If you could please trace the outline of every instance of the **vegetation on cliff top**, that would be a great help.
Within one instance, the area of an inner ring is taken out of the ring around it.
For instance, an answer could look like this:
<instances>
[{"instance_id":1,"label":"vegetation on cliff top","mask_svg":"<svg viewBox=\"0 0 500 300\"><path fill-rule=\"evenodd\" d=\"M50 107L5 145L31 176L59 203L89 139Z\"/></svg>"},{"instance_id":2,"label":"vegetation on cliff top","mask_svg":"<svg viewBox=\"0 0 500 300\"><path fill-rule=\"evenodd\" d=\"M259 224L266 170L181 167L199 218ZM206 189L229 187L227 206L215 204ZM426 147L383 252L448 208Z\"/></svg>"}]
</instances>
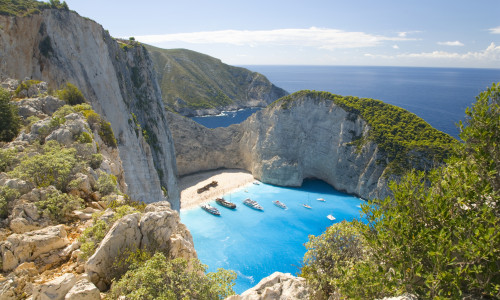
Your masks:
<instances>
[{"instance_id":1,"label":"vegetation on cliff top","mask_svg":"<svg viewBox=\"0 0 500 300\"><path fill-rule=\"evenodd\" d=\"M62 3L58 0L50 0L49 3L45 2L41 2L33 0L4 0L0 2L0 15L22 16L40 12L41 10L48 9L58 9L69 10L68 6L64 0Z\"/></svg>"},{"instance_id":2,"label":"vegetation on cliff top","mask_svg":"<svg viewBox=\"0 0 500 300\"><path fill-rule=\"evenodd\" d=\"M452 148L457 142L450 136L433 128L421 118L399 107L385 103L379 100L349 96L341 96L326 92L303 90L284 97L270 104L274 106L280 105L283 110L291 107L295 101L306 97L324 101L332 101L349 113L349 118L354 120L359 116L369 124L370 129L367 137L354 137L353 145L361 146L368 140L374 141L385 155L393 173L400 173L419 163L421 159L429 160L439 163L451 155Z\"/></svg>"},{"instance_id":3,"label":"vegetation on cliff top","mask_svg":"<svg viewBox=\"0 0 500 300\"><path fill-rule=\"evenodd\" d=\"M317 237L311 236L307 246L302 273L320 300L335 294L337 298L376 299L408 292L424 299L459 299L500 298L500 131L500 82L479 95L474 106L466 111L467 117L465 124L460 123L462 144L456 143L454 155L442 166L425 175L421 172L411 171L398 183L390 184L395 197L363 205L363 212L366 222L344 222L333 225L322 235Z\"/></svg>"},{"instance_id":4,"label":"vegetation on cliff top","mask_svg":"<svg viewBox=\"0 0 500 300\"><path fill-rule=\"evenodd\" d=\"M226 65L218 59L196 52L184 49L162 49L147 45L144 45L150 52L162 91L163 99L167 109L178 111L184 108L195 109L219 108L234 104L243 104L249 100L248 94L250 85L257 81L263 92L277 91L282 96L286 95L285 91L274 86L262 75L243 68Z\"/></svg>"}]
</instances>

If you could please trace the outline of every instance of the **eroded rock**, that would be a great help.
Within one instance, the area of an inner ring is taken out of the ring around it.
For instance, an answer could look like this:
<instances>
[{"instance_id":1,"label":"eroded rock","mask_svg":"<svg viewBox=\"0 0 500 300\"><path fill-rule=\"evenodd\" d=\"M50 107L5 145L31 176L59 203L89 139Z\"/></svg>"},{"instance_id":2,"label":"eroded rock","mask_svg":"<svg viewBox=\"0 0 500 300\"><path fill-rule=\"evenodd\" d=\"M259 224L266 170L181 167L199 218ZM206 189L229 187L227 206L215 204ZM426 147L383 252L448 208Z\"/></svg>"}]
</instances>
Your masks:
<instances>
[{"instance_id":1,"label":"eroded rock","mask_svg":"<svg viewBox=\"0 0 500 300\"><path fill-rule=\"evenodd\" d=\"M3 271L8 271L12 270L22 263L25 262L33 261L43 255L48 255L54 250L60 249L69 244L66 231L63 225L47 227L39 230L32 231L22 234L12 234L4 241L0 243L0 253L2 257L3 267Z\"/></svg>"},{"instance_id":2,"label":"eroded rock","mask_svg":"<svg viewBox=\"0 0 500 300\"><path fill-rule=\"evenodd\" d=\"M276 272L271 275L263 279L254 287L246 291L240 295L233 295L225 299L227 300L270 300L309 299L309 291L304 278L292 276L291 274L287 273Z\"/></svg>"}]
</instances>

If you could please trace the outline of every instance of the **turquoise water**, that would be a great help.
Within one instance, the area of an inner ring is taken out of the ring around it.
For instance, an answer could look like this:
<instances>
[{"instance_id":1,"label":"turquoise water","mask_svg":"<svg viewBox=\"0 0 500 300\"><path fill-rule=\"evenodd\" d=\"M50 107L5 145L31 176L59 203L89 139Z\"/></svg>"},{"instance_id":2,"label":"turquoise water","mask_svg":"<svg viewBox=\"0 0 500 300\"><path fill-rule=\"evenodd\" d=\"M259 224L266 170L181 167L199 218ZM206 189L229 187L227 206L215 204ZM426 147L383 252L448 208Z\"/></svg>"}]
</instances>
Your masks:
<instances>
[{"instance_id":1,"label":"turquoise water","mask_svg":"<svg viewBox=\"0 0 500 300\"><path fill-rule=\"evenodd\" d=\"M360 199L337 191L323 181L315 180L306 180L301 188L280 187L266 184L256 185L252 184L224 197L238 205L236 210L227 209L211 201L211 205L217 207L221 213L220 217L213 216L199 208L180 211L181 220L191 231L199 259L209 267L209 271L215 271L219 268L231 269L237 272L235 291L240 293L252 287L265 277L276 271L286 272L296 274L299 270L305 250L304 243L308 242L308 234L319 235L331 224L345 220L351 220L360 216L360 205L365 202ZM243 205L242 201L247 198L258 201L264 210L258 211ZM284 210L272 204L275 199L287 204L288 209ZM326 218L330 213L335 217L335 222ZM308 202L312 209L306 209L301 205ZM325 198L325 202L318 201L317 198Z\"/></svg>"}]
</instances>

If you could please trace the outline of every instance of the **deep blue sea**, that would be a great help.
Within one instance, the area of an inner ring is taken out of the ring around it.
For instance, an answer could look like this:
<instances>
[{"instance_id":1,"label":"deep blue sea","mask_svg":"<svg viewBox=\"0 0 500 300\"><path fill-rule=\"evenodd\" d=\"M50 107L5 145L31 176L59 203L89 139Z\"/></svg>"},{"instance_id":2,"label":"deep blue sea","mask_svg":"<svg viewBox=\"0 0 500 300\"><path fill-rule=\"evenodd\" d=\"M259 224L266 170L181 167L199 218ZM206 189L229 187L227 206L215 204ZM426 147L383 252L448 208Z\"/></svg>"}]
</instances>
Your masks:
<instances>
[{"instance_id":1,"label":"deep blue sea","mask_svg":"<svg viewBox=\"0 0 500 300\"><path fill-rule=\"evenodd\" d=\"M291 93L305 89L330 92L341 95L347 95L377 99L406 109L418 115L434 127L457 138L459 133L456 124L465 117L465 108L475 101L475 97L493 83L500 81L500 69L427 68L405 67L370 67L348 66L257 66L253 65L244 67L263 74L275 85L282 88ZM198 121L207 127L212 128L238 123L247 118L249 114L244 112L229 114L225 117L224 125L219 125L221 118L206 117Z\"/></svg>"},{"instance_id":2,"label":"deep blue sea","mask_svg":"<svg viewBox=\"0 0 500 300\"><path fill-rule=\"evenodd\" d=\"M357 198L335 191L332 187L321 181L306 181L301 188L286 188L264 184L252 185L226 196L239 206L235 212L213 203L223 214L217 218L198 208L181 211L181 219L191 231L199 258L212 271L222 268L235 270L238 275L235 291L240 293L256 284L263 278L277 271L295 274L299 271L309 234L319 235L332 223L360 217L360 204L364 202ZM462 69L440 68L313 66L245 66L251 70L264 74L271 82L291 93L305 89L331 92L336 94L372 98L404 108L420 116L434 127L458 138L458 130L455 124L464 119L465 109L475 101L475 96L493 83L500 81L500 69ZM241 122L257 109L234 112L224 112L221 116L193 118L198 122L209 128L225 126ZM255 211L241 204L246 197L256 200L265 208L263 212ZM272 200L280 200L289 207L286 211L273 205ZM337 218L333 222L325 218L329 213ZM302 203L310 203L312 210L304 209ZM317 201L321 196L326 202Z\"/></svg>"}]
</instances>

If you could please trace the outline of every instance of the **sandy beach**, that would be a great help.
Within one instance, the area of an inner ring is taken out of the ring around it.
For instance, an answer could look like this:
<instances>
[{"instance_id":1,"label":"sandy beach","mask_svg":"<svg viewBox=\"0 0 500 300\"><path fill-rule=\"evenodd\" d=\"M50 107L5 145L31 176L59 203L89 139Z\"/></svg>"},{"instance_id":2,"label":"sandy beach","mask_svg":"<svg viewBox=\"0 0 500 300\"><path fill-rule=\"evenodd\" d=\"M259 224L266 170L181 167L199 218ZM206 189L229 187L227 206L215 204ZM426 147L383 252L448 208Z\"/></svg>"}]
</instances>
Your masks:
<instances>
[{"instance_id":1,"label":"sandy beach","mask_svg":"<svg viewBox=\"0 0 500 300\"><path fill-rule=\"evenodd\" d=\"M255 180L249 172L239 169L222 169L220 170L213 170L184 176L179 179L179 185L181 192L181 209L187 209L195 207L205 202L214 200L219 197L232 191L250 184ZM211 183L213 181L217 181L218 185L210 188L206 191L198 194L197 190Z\"/></svg>"}]
</instances>

